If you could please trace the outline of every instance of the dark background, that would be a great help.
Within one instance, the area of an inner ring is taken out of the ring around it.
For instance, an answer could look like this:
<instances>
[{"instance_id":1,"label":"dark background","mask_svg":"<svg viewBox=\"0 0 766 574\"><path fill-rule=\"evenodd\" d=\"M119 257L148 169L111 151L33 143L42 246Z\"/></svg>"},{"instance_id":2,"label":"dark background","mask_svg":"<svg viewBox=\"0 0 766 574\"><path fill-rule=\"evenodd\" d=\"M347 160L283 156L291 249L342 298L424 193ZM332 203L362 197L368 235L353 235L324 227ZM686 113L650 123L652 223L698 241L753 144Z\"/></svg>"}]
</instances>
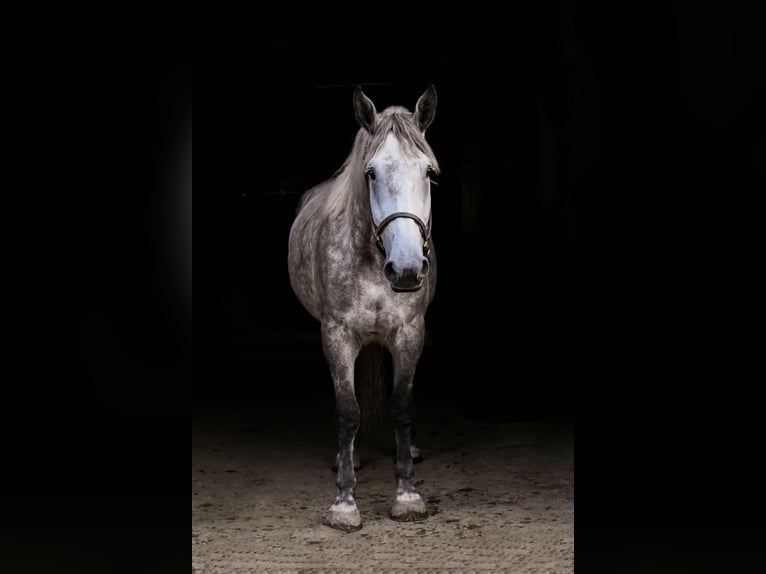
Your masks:
<instances>
[{"instance_id":1,"label":"dark background","mask_svg":"<svg viewBox=\"0 0 766 574\"><path fill-rule=\"evenodd\" d=\"M208 285L217 304L209 318L215 327L198 332L194 365L207 365L217 384L198 383L194 400L321 400L324 408L332 408L332 388L318 338L318 324L301 308L290 287L287 272L287 238L300 193L332 175L350 151L357 128L352 109L353 86L361 84L380 110L395 103L412 109L430 81L440 95L436 118L427 135L443 170L433 194L434 239L440 264L437 295L427 317L429 340L416 376L416 393L421 403L447 402L475 415L497 418L572 417L573 373L587 343L578 341L579 300L584 294L578 223L580 204L574 194L575 49L571 13L555 11L528 15L518 38L494 29L467 44L456 45L451 36L429 26L413 50L423 61L409 63L408 45L366 59L360 53L347 53L346 39L319 44L295 55L278 52L280 40L262 49L275 58L253 76L233 73L243 62L223 63L220 71L229 99L222 123L239 126L224 144L227 169L220 182L213 257L217 280Z\"/></svg>"},{"instance_id":2,"label":"dark background","mask_svg":"<svg viewBox=\"0 0 766 574\"><path fill-rule=\"evenodd\" d=\"M333 396L329 373L321 355L317 323L301 308L290 287L287 272L287 238L300 192L329 177L349 152L356 129L351 102L354 83L360 83L379 108L399 103L412 108L428 81L434 81L440 96L437 119L427 134L444 169L433 195L434 238L439 260L438 294L428 314L429 345L424 353L416 382L419 395L434 395L458 405L477 398L470 408L493 409L510 388L513 399L501 408L512 417L571 413L571 385L563 384L575 358L573 323L580 286L577 274L577 234L574 201L564 183L568 177L565 117L558 117L571 102L571 87L563 83L561 93L546 93L531 68L518 77L520 88L513 93L435 70L420 82L381 74L381 78L345 71L313 79L310 74L270 79L274 101L258 102L271 111L253 121L258 136L247 139L232 161L231 185L219 191L225 196L215 264L219 280L212 286L217 306L210 318L216 328L198 333L199 350L217 355L210 365L218 382L213 388L203 382L196 390L203 402L219 398L262 400L299 396L309 401ZM259 87L251 86L235 92L245 108ZM486 97L496 99L497 109L476 116Z\"/></svg>"},{"instance_id":3,"label":"dark background","mask_svg":"<svg viewBox=\"0 0 766 574\"><path fill-rule=\"evenodd\" d=\"M362 85L379 109L397 103L411 108L430 81L440 95L436 118L427 135L444 170L433 193L434 234L439 260L438 292L427 317L429 339L415 380L419 403L448 402L472 417L502 419L574 418L577 406L613 396L608 414L649 398L659 391L683 388L696 378L677 372L685 368L716 370L720 358L705 351L717 336L722 288L746 225L738 225L756 191L762 104L755 92L759 86L757 39L749 12L717 1L636 11L552 5L511 10L507 16L468 12L458 28L424 22L416 41L408 41L402 30L366 43L368 50L349 48L364 38L363 30L327 35L308 30L262 42L236 42L215 65L215 96L226 102L215 113L217 169L211 187L210 238L203 248L214 279L206 282L195 350L195 401L321 400L332 406L332 390L317 338L318 326L298 304L289 286L286 264L287 239L299 193L332 175L350 151L356 129L351 102L354 85ZM291 52L287 47L299 37L304 48Z\"/></svg>"},{"instance_id":4,"label":"dark background","mask_svg":"<svg viewBox=\"0 0 766 574\"><path fill-rule=\"evenodd\" d=\"M24 68L35 84L19 82L14 113L23 127L9 158L23 157L20 193L8 195L9 212L30 218L7 241L20 265L10 276L8 358L4 426L10 471L5 473L4 508L18 520L6 522L5 541L17 550L42 540L53 545L50 563L72 557L79 566L112 564L116 552L127 569L152 564L166 572L173 554L188 565L188 458L188 413L252 404L288 410L291 400L332 408L332 389L316 336L319 327L300 306L289 288L286 263L287 237L299 192L329 177L349 153L356 128L351 101L354 85L361 84L380 110L395 103L412 108L429 81L436 86L440 102L428 137L444 171L432 196L440 281L427 320L429 338L415 382L418 405L451 405L475 420L577 420L578 440L578 527L591 527L578 541L578 561L599 556L600 539L621 523L629 533L610 547L628 555L656 542L691 548L669 533L678 522L693 523L698 540L748 546L744 521L710 520L710 512L730 519L754 501L736 495L756 490L745 445L757 430L756 391L747 363L758 348L737 322L754 323L751 291L759 267L757 202L764 188L762 36L752 9L710 0L632 9L552 5L443 15L384 12L330 28L304 14L208 27L193 55L204 68L204 161L197 163L203 208L198 226L197 333L192 359L191 326L165 273L163 204L167 158L191 116L191 41L180 24L140 34L107 25L42 52L41 65Z\"/></svg>"}]
</instances>

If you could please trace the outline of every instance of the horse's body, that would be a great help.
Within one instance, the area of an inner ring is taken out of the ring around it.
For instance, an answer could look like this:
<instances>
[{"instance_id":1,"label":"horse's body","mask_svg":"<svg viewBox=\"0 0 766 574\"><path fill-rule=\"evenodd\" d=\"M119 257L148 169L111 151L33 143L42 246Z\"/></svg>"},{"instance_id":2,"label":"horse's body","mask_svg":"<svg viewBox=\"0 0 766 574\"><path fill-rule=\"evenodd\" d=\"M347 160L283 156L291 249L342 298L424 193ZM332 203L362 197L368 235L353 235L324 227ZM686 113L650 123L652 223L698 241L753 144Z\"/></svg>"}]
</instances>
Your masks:
<instances>
[{"instance_id":1,"label":"horse's body","mask_svg":"<svg viewBox=\"0 0 766 574\"><path fill-rule=\"evenodd\" d=\"M424 345L426 310L433 297L436 281L436 258L430 238L431 218L430 175L438 170L437 162L423 134L435 116L436 93L431 85L417 102L414 113L400 107L390 107L379 114L370 100L358 88L353 98L359 129L350 155L335 176L303 194L289 237L288 267L291 285L302 305L320 322L323 348L335 387L339 442L337 481L338 493L324 520L326 525L346 531L361 529L361 519L353 495L356 480L354 466L354 440L360 424L360 409L355 394L354 366L361 350L368 345L381 345L390 351L394 370L391 410L395 422L397 491L390 517L402 521L426 519L426 506L414 487L411 448L413 376Z\"/></svg>"}]
</instances>

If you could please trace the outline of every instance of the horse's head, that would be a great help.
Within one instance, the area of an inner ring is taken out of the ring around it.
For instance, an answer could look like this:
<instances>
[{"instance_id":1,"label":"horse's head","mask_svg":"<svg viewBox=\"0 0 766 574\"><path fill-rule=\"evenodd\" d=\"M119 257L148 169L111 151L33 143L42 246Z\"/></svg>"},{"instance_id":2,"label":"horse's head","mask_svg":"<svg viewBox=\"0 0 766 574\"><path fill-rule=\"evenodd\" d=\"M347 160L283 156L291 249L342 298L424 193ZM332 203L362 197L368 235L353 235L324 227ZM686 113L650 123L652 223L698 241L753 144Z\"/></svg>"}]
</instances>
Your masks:
<instances>
[{"instance_id":1,"label":"horse's head","mask_svg":"<svg viewBox=\"0 0 766 574\"><path fill-rule=\"evenodd\" d=\"M439 170L432 151L425 140L424 134L434 117L437 97L434 87L430 86L417 101L414 114L400 107L389 108L378 114L372 101L358 87L354 96L356 118L361 127L370 134L370 148L363 167L367 183L374 236L378 246L385 256L384 273L395 291L415 291L420 289L429 270L431 215L431 176Z\"/></svg>"}]
</instances>

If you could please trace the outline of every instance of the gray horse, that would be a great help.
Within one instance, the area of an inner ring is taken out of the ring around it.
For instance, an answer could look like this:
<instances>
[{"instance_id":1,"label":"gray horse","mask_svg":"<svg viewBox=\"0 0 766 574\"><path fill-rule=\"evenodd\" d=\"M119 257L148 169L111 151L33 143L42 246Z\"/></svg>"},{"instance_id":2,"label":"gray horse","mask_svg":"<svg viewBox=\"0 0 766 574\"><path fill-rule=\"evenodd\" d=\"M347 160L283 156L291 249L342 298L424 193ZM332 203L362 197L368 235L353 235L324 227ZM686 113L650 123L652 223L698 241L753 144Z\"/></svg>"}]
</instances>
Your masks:
<instances>
[{"instance_id":1,"label":"gray horse","mask_svg":"<svg viewBox=\"0 0 766 574\"><path fill-rule=\"evenodd\" d=\"M413 423L412 387L414 374L424 345L425 312L434 295L436 280L436 259L431 237L431 178L440 168L424 134L434 117L437 97L431 84L417 101L414 112L395 105L378 113L372 101L358 87L354 94L354 111L360 127L350 154L333 177L303 193L289 237L288 266L292 288L303 306L321 323L322 346L334 384L338 425L337 494L324 519L326 525L348 532L362 528L362 521L353 496L356 483L354 441L360 425L360 406L355 394L355 373L365 372L358 363L375 357L368 349L389 349L393 366L393 384L390 405L395 426L397 491L390 515L397 521L423 520L428 516L425 504L413 485L413 455L417 450L411 442ZM373 382L356 380L359 386Z\"/></svg>"}]
</instances>

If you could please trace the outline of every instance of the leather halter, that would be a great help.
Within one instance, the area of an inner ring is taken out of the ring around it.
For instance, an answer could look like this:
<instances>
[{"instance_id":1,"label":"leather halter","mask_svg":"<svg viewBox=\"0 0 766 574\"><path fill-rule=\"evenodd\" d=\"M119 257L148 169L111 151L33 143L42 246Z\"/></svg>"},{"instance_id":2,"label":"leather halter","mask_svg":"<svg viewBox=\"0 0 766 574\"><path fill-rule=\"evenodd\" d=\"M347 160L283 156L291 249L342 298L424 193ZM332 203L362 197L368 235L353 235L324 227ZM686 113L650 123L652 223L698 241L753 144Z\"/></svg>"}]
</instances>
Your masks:
<instances>
[{"instance_id":1,"label":"leather halter","mask_svg":"<svg viewBox=\"0 0 766 574\"><path fill-rule=\"evenodd\" d=\"M430 253L430 245L429 247L431 218L429 213L429 220L427 225L415 214L407 212L395 212L386 217L376 226L371 214L372 227L376 245L383 255L386 256L384 245L380 236L388 224L398 218L408 218L413 220L418 226L424 241L423 244L423 255L427 257Z\"/></svg>"},{"instance_id":2,"label":"leather halter","mask_svg":"<svg viewBox=\"0 0 766 574\"><path fill-rule=\"evenodd\" d=\"M385 228L394 220L400 218L408 218L413 220L418 225L423 239L423 256L430 256L431 223L431 213L429 212L428 224L426 224L415 214L408 212L395 212L385 217L380 223L376 225L372 211L371 201L369 204L372 229L376 245L385 258L386 254L385 249L381 236Z\"/></svg>"}]
</instances>

